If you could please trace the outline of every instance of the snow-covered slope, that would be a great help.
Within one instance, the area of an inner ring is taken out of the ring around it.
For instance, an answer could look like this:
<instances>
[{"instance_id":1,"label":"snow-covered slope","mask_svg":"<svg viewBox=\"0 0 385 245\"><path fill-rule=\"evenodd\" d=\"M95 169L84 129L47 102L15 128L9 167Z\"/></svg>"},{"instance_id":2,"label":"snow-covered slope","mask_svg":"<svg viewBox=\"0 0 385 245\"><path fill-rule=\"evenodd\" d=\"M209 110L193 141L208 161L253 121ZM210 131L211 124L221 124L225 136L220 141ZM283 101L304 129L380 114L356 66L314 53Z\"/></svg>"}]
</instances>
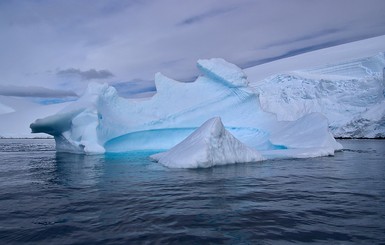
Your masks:
<instances>
[{"instance_id":1,"label":"snow-covered slope","mask_svg":"<svg viewBox=\"0 0 385 245\"><path fill-rule=\"evenodd\" d=\"M371 56L366 55L378 50L385 51L385 36L380 37L343 45L289 58L268 64L246 69L245 71L257 92L258 92L262 109L276 114L279 120L295 120L311 112L320 112L328 118L330 127L335 137L385 137L385 122L384 101L385 87L383 71L385 64L385 54L380 52ZM287 71L288 67L302 68L326 59L325 57L335 57L334 62L317 67ZM264 66L274 70L277 74L266 78L260 79ZM342 60L347 57L351 60ZM365 55L357 57L353 55Z\"/></svg>"},{"instance_id":2,"label":"snow-covered slope","mask_svg":"<svg viewBox=\"0 0 385 245\"><path fill-rule=\"evenodd\" d=\"M263 160L262 155L257 151L246 146L225 129L219 117L215 117L207 121L184 140L166 152L158 153L150 157L168 167L175 168L196 168L201 167L205 168L220 165L239 163L257 162Z\"/></svg>"},{"instance_id":3,"label":"snow-covered slope","mask_svg":"<svg viewBox=\"0 0 385 245\"><path fill-rule=\"evenodd\" d=\"M13 138L25 138L46 137L49 135L45 134L32 134L30 127L29 129L30 122L36 119L36 117L45 117L49 115L55 114L70 103L64 103L48 105L43 105L32 102L26 98L21 98L5 96L0 96L0 137Z\"/></svg>"},{"instance_id":4,"label":"snow-covered slope","mask_svg":"<svg viewBox=\"0 0 385 245\"><path fill-rule=\"evenodd\" d=\"M260 81L270 76L298 70L311 69L317 67L323 67L327 65L334 65L343 63L362 58L374 56L381 52L385 52L385 35L335 46L310 52L282 59L267 63L244 69L249 81L253 83Z\"/></svg>"},{"instance_id":5,"label":"snow-covered slope","mask_svg":"<svg viewBox=\"0 0 385 245\"><path fill-rule=\"evenodd\" d=\"M4 104L0 103L0 115L3 114L5 114L10 113L15 111L13 108Z\"/></svg>"}]
</instances>

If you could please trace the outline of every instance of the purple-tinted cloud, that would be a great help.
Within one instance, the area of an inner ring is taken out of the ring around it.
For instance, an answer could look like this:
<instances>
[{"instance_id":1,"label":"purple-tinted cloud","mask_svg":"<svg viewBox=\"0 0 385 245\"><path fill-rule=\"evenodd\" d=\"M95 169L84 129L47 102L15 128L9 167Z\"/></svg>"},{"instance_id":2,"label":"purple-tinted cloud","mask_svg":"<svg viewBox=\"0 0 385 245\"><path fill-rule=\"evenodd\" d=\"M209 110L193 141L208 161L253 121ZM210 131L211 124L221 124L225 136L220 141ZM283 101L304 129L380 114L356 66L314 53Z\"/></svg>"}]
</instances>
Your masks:
<instances>
[{"instance_id":1,"label":"purple-tinted cloud","mask_svg":"<svg viewBox=\"0 0 385 245\"><path fill-rule=\"evenodd\" d=\"M236 9L235 7L229 7L227 8L223 8L215 9L202 13L192 16L183 20L178 24L180 25L189 25L204 21L206 21L217 16L227 13Z\"/></svg>"},{"instance_id":2,"label":"purple-tinted cloud","mask_svg":"<svg viewBox=\"0 0 385 245\"><path fill-rule=\"evenodd\" d=\"M70 68L69 69L61 70L59 70L56 74L59 76L78 76L83 80L102 79L110 78L114 76L110 71L106 70L101 70L89 69L91 70L81 71L80 69Z\"/></svg>"},{"instance_id":3,"label":"purple-tinted cloud","mask_svg":"<svg viewBox=\"0 0 385 245\"><path fill-rule=\"evenodd\" d=\"M6 86L0 85L0 95L4 96L25 97L30 97L51 98L61 98L74 97L78 97L78 95L72 91L62 90L55 90L37 86Z\"/></svg>"},{"instance_id":4,"label":"purple-tinted cloud","mask_svg":"<svg viewBox=\"0 0 385 245\"><path fill-rule=\"evenodd\" d=\"M18 1L0 1L0 83L49 87L54 89L65 88L80 92L87 84L76 82L102 78L111 83L118 81L128 81L138 78L147 81L153 80L155 73L159 71L173 78L185 81L198 74L195 63L198 58L221 57L240 66L256 64L308 51L342 43L385 34L385 0L326 0L320 1L298 0L289 1L275 0L244 0L234 1L230 0L184 1L172 0L156 1L140 0L136 1L96 0L91 3L81 0L51 1L47 0L22 0ZM53 73L47 74L47 70L57 71L61 67L74 67L59 74ZM68 80L64 74L73 74Z\"/></svg>"}]
</instances>

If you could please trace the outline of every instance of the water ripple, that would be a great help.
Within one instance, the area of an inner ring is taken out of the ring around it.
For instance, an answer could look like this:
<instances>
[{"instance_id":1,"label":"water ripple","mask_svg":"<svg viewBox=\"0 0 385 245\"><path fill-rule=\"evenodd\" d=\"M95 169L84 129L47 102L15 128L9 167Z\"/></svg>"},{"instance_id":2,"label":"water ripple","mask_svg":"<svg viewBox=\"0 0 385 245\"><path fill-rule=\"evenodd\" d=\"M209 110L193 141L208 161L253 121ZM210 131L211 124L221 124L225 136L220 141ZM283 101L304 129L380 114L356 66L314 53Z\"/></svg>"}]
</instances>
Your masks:
<instances>
[{"instance_id":1,"label":"water ripple","mask_svg":"<svg viewBox=\"0 0 385 245\"><path fill-rule=\"evenodd\" d=\"M129 155L85 156L55 153L53 140L0 140L0 242L6 244L165 244L278 244L298 243L363 244L379 244L385 240L385 189L385 165L382 160L385 155L384 141L341 141L349 150L337 153L335 157L308 159L268 161L256 164L239 164L207 169L188 170L168 169L150 161L145 154Z\"/></svg>"}]
</instances>

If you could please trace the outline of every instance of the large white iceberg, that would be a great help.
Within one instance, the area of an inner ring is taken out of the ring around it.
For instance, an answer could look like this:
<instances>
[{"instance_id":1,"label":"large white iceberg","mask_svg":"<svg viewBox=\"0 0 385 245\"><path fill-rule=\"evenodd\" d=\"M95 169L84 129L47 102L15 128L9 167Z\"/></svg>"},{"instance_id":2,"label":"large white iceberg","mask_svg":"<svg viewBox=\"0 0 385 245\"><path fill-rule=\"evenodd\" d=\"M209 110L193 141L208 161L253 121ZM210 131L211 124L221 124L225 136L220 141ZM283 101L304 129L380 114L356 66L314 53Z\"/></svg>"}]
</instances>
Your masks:
<instances>
[{"instance_id":1,"label":"large white iceberg","mask_svg":"<svg viewBox=\"0 0 385 245\"><path fill-rule=\"evenodd\" d=\"M152 98L138 99L125 99L118 96L116 90L106 84L91 83L82 97L55 115L37 120L30 125L33 132L44 132L54 136L57 151L91 154L109 152L126 152L140 150L167 150L179 143L210 118L220 117L227 130L246 146L261 151L269 151L280 150L279 156L302 157L304 152L314 152L308 156L318 156L327 154L334 154L334 151L343 148L335 140L328 130L326 118L321 115L305 116L294 122L278 121L275 115L262 110L259 103L259 97L253 88L249 86L246 75L240 68L221 59L198 60L198 67L202 73L193 83L182 83L169 78L159 73L155 77L155 83L157 92Z\"/></svg>"},{"instance_id":2,"label":"large white iceberg","mask_svg":"<svg viewBox=\"0 0 385 245\"><path fill-rule=\"evenodd\" d=\"M234 137L231 133L226 130L219 117L215 117L207 121L200 127L180 143L175 146L168 151L156 154L150 157L168 167L177 168L195 168L202 167L204 168L219 165L254 162L260 161L264 159L259 152L245 145Z\"/></svg>"}]
</instances>

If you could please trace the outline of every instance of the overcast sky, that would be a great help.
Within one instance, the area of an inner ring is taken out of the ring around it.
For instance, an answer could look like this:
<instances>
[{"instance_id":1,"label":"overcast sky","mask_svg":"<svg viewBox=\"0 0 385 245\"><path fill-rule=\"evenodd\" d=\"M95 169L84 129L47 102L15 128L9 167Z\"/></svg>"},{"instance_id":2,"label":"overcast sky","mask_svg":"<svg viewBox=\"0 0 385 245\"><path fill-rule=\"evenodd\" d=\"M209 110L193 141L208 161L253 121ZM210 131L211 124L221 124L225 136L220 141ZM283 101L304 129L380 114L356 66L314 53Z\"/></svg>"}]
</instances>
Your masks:
<instances>
[{"instance_id":1,"label":"overcast sky","mask_svg":"<svg viewBox=\"0 0 385 245\"><path fill-rule=\"evenodd\" d=\"M197 75L196 60L200 58L221 57L243 68L282 57L325 47L385 34L385 1L381 0L197 0L104 0L0 0L0 89L12 86L8 92L33 86L45 87L51 95L55 89L62 96L69 91L79 92L89 81L101 81L120 84L127 81L144 82L148 88L148 81L153 80L155 73L159 71L175 79L187 81Z\"/></svg>"}]
</instances>

